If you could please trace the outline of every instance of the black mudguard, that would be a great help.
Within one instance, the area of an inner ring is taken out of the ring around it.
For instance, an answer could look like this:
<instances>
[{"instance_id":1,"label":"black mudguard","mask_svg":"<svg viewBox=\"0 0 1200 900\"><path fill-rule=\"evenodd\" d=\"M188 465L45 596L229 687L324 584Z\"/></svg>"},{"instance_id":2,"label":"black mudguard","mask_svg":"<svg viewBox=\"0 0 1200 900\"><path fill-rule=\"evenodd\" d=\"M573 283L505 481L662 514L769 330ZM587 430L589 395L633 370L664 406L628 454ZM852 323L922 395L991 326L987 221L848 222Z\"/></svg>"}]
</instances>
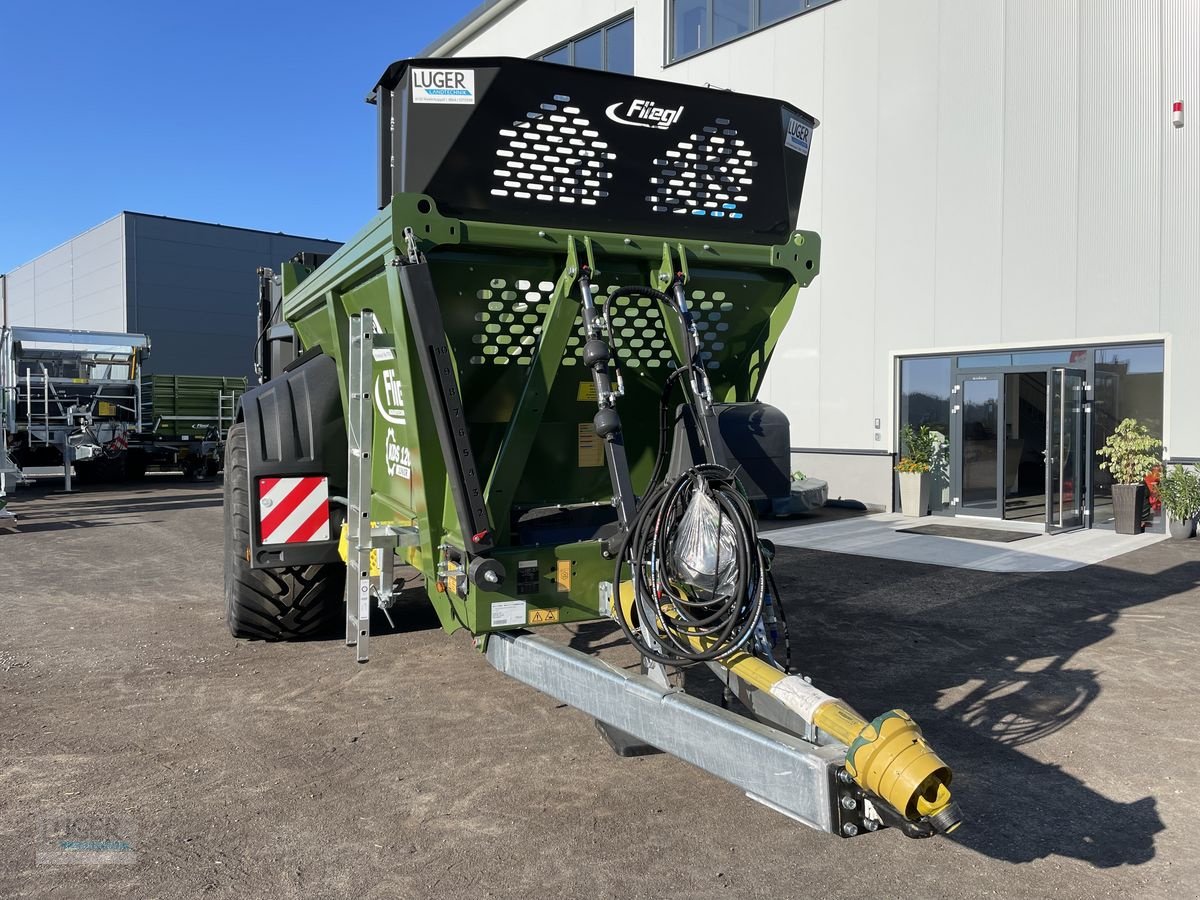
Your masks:
<instances>
[{"instance_id":1,"label":"black mudguard","mask_svg":"<svg viewBox=\"0 0 1200 900\"><path fill-rule=\"evenodd\" d=\"M335 361L327 355L318 354L299 360L270 381L247 392L241 401L240 419L246 423L251 502L253 507L259 478L267 477L328 476L330 497L345 497L347 482L347 436ZM263 547L260 542L258 508L250 509L251 535L250 559L253 568L269 568L339 562L338 539L344 506L331 502L334 513L330 541Z\"/></svg>"}]
</instances>

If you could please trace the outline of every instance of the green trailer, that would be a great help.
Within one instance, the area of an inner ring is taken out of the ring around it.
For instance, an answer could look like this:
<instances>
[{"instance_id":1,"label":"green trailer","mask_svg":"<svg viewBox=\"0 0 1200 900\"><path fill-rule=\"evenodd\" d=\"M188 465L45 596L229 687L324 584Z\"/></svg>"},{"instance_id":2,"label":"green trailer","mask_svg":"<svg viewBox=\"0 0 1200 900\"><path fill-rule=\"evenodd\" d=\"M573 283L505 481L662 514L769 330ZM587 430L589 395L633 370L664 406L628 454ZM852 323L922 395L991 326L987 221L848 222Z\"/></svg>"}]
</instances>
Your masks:
<instances>
[{"instance_id":1,"label":"green trailer","mask_svg":"<svg viewBox=\"0 0 1200 900\"><path fill-rule=\"evenodd\" d=\"M950 773L909 718L896 709L869 722L792 671L778 637L786 626L770 569L774 549L756 533L754 471L778 444L779 415L756 398L784 327L819 268L820 238L794 229L815 120L780 101L520 60L484 58L403 61L388 68L372 94L380 122L380 214L322 265L283 264L278 326L265 329L300 355L245 397L229 439L226 484L226 607L230 629L238 637L280 639L313 636L337 617L360 662L368 659L373 609L390 617L398 595L395 566L411 564L445 631L467 628L496 668L589 713L618 752L669 751L744 788L750 796L822 830L846 836L891 824L915 836L950 831L960 820L948 789ZM643 658L642 675L619 671L533 631L540 626L602 619L614 622ZM693 664L712 668L743 703L748 717L714 707L682 692L676 674Z\"/></svg>"},{"instance_id":2,"label":"green trailer","mask_svg":"<svg viewBox=\"0 0 1200 900\"><path fill-rule=\"evenodd\" d=\"M234 421L238 404L247 387L247 378L243 376L215 376L152 374L142 376L142 421L152 432L198 439L207 437L223 440Z\"/></svg>"}]
</instances>

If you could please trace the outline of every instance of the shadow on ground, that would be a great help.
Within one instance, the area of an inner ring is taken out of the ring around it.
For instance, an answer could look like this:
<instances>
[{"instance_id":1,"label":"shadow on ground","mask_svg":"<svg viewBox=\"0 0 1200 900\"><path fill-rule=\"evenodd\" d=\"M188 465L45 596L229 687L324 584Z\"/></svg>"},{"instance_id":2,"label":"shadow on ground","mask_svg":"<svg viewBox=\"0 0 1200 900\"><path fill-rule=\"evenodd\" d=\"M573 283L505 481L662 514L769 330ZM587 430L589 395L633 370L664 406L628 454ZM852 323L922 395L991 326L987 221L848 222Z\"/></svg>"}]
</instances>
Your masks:
<instances>
[{"instance_id":1,"label":"shadow on ground","mask_svg":"<svg viewBox=\"0 0 1200 900\"><path fill-rule=\"evenodd\" d=\"M221 506L220 482L193 482L157 477L137 484L84 486L70 493L62 491L60 482L41 481L33 486L21 488L12 496L9 508L17 517L6 530L0 530L0 534L53 532L102 527L117 527L130 524L135 520L140 524L157 524L141 517L151 513L163 513Z\"/></svg>"},{"instance_id":2,"label":"shadow on ground","mask_svg":"<svg viewBox=\"0 0 1200 900\"><path fill-rule=\"evenodd\" d=\"M1054 855L1078 858L1100 868L1143 863L1154 857L1154 836L1164 828L1151 795L1127 804L1109 799L1057 765L1036 759L1031 745L1070 726L1099 697L1103 687L1099 672L1067 665L1080 651L1109 637L1122 612L1195 588L1200 581L1200 561L1188 561L1152 575L1104 564L1069 573L1014 576L785 549L778 574L804 671L872 716L897 704L910 711L958 774L955 789L969 824L951 838L993 858L1019 863ZM1104 741L1114 754L1136 752L1127 739L1134 723L1122 722L1115 733L1102 735L1101 748L1079 747L1090 754L1072 764L1104 765Z\"/></svg>"},{"instance_id":3,"label":"shadow on ground","mask_svg":"<svg viewBox=\"0 0 1200 900\"><path fill-rule=\"evenodd\" d=\"M1065 574L1015 575L970 571L781 548L776 571L792 631L793 661L813 682L844 698L870 718L897 705L912 714L956 773L954 788L967 823L949 838L991 858L1018 863L1057 855L1079 859L1101 868L1146 863L1155 856L1155 835L1164 829L1153 795L1126 803L1107 798L1055 763L1036 759L1038 742L1070 727L1101 694L1101 673L1069 664L1082 650L1111 636L1117 619L1129 609L1196 588L1200 581L1200 560L1184 562L1162 572L1142 573L1104 564ZM1113 754L1137 753L1134 722L1121 722L1114 734L1092 721L1077 736L1081 753L1069 761L1076 771L1106 764ZM612 622L581 626L570 643L578 649L593 653L624 642ZM688 690L713 702L720 698L720 684L701 667L686 675ZM1120 680L1118 669L1105 675Z\"/></svg>"}]
</instances>

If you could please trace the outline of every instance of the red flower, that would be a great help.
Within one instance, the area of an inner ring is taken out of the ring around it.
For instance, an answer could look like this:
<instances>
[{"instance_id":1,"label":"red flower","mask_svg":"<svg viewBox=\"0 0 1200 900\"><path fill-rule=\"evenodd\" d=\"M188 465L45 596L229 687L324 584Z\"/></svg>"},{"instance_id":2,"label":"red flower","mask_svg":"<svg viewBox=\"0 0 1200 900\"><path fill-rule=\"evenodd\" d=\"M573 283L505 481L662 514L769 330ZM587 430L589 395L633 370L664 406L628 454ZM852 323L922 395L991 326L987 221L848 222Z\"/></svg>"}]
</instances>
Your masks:
<instances>
[{"instance_id":1,"label":"red flower","mask_svg":"<svg viewBox=\"0 0 1200 900\"><path fill-rule=\"evenodd\" d=\"M1157 514L1161 511L1162 502L1159 493L1158 487L1162 472L1161 466L1157 466L1146 475L1144 481L1148 489L1149 501L1152 511Z\"/></svg>"}]
</instances>

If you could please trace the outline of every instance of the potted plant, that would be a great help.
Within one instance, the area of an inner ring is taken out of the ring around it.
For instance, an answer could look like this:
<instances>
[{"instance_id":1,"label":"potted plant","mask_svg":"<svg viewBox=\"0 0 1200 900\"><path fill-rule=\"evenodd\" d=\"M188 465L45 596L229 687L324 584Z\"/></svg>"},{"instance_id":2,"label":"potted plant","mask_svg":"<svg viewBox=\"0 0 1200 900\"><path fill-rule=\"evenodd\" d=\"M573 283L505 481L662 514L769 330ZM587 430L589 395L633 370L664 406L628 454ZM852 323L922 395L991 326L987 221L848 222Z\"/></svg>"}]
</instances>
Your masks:
<instances>
[{"instance_id":1,"label":"potted plant","mask_svg":"<svg viewBox=\"0 0 1200 900\"><path fill-rule=\"evenodd\" d=\"M1189 539L1196 533L1196 519L1200 512L1200 476L1195 469L1186 469L1181 465L1177 465L1161 476L1158 485L1158 491L1163 507L1167 511L1170 536L1174 539Z\"/></svg>"},{"instance_id":2,"label":"potted plant","mask_svg":"<svg viewBox=\"0 0 1200 900\"><path fill-rule=\"evenodd\" d=\"M901 457L895 468L898 472L902 513L907 516L920 517L928 514L932 478L931 472L934 455L937 451L937 440L933 431L925 424L915 431L911 425L905 425L901 431Z\"/></svg>"},{"instance_id":3,"label":"potted plant","mask_svg":"<svg viewBox=\"0 0 1200 900\"><path fill-rule=\"evenodd\" d=\"M1141 533L1147 494L1146 477L1161 464L1157 452L1163 443L1151 435L1145 427L1129 417L1119 423L1114 432L1096 452L1105 459L1099 467L1112 475L1114 482L1112 489L1116 533L1125 534Z\"/></svg>"}]
</instances>

